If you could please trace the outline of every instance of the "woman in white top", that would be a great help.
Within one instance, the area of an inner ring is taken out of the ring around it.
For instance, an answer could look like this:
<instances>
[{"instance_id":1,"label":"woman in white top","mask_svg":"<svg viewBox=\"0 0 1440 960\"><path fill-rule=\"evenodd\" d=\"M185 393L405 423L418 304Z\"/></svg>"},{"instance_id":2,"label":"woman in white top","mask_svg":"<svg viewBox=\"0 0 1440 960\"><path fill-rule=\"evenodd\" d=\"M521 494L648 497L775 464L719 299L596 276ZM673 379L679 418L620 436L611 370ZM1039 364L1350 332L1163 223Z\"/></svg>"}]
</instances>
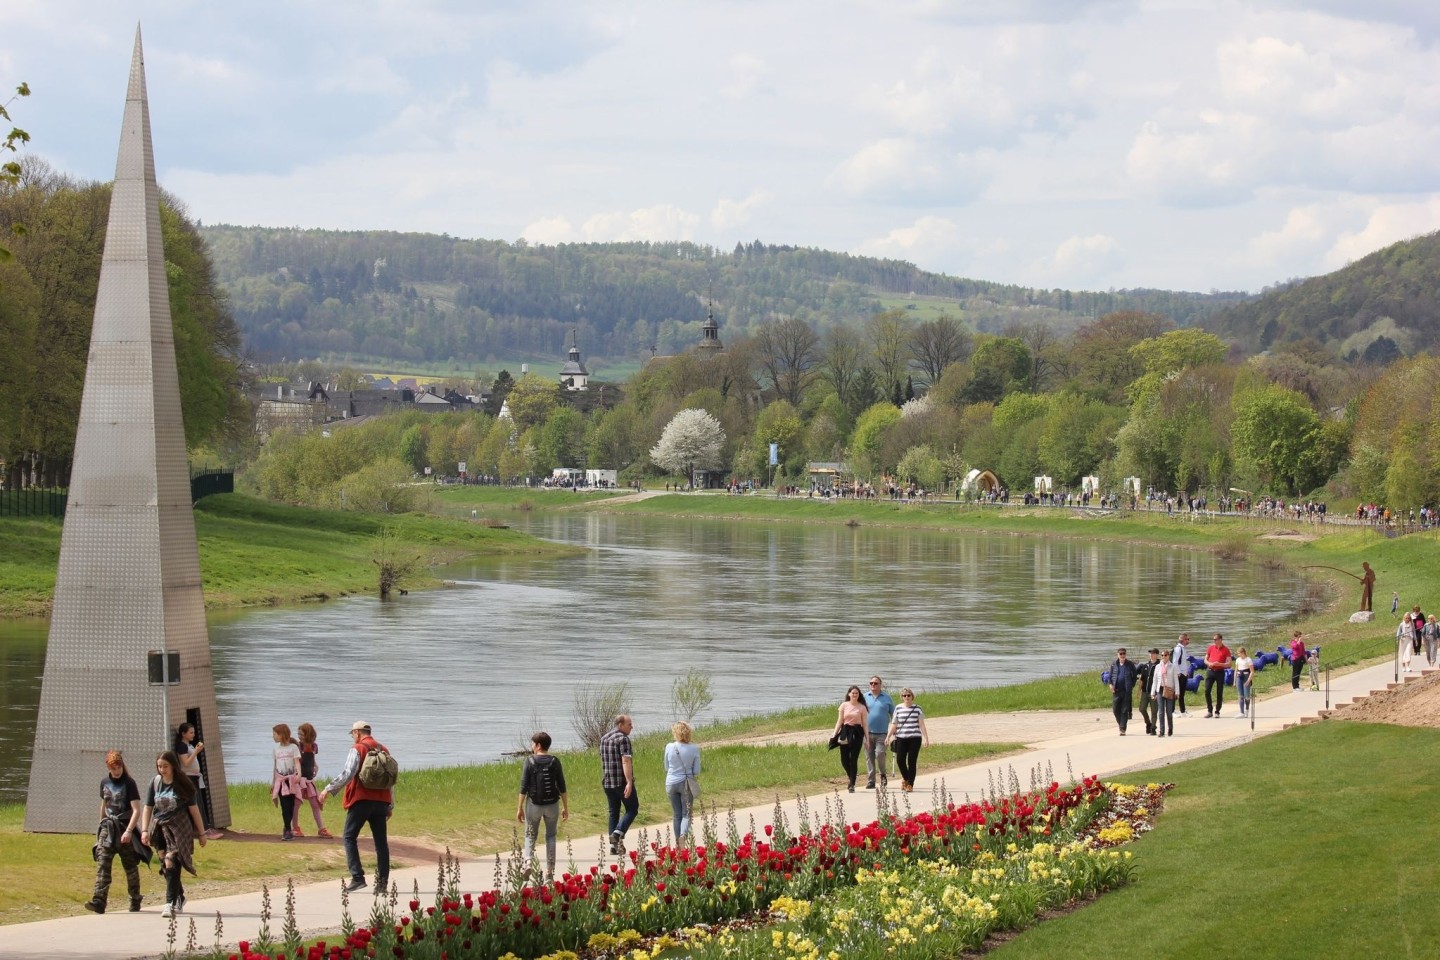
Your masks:
<instances>
[{"instance_id":1,"label":"woman in white top","mask_svg":"<svg viewBox=\"0 0 1440 960\"><path fill-rule=\"evenodd\" d=\"M691 832L691 812L694 799L699 795L698 775L701 769L700 749L691 742L693 732L689 724L679 720L672 727L673 741L665 747L664 760L666 775L666 788L672 807L674 836L677 844Z\"/></svg>"},{"instance_id":2,"label":"woman in white top","mask_svg":"<svg viewBox=\"0 0 1440 960\"><path fill-rule=\"evenodd\" d=\"M903 780L902 790L906 792L913 791L918 761L918 755L922 744L928 745L929 739L922 709L915 703L913 691L907 687L902 690L902 701L893 714L887 738L896 757L896 763Z\"/></svg>"},{"instance_id":3,"label":"woman in white top","mask_svg":"<svg viewBox=\"0 0 1440 960\"><path fill-rule=\"evenodd\" d=\"M272 805L278 804L282 813L283 827L282 840L291 840L294 834L292 828L296 812L296 800L303 792L302 784L309 783L301 775L300 761L301 747L291 739L291 731L287 724L281 723L273 726L273 739L277 745L273 750Z\"/></svg>"},{"instance_id":4,"label":"woman in white top","mask_svg":"<svg viewBox=\"0 0 1440 960\"><path fill-rule=\"evenodd\" d=\"M1416 636L1412 613L1407 612L1397 630L1396 636L1399 647L1400 664L1404 672L1411 672L1411 663L1413 655Z\"/></svg>"},{"instance_id":5,"label":"woman in white top","mask_svg":"<svg viewBox=\"0 0 1440 960\"><path fill-rule=\"evenodd\" d=\"M1158 704L1157 729L1158 736L1174 735L1174 717L1177 693L1177 680L1184 681L1177 665L1169 658L1158 661L1151 682L1151 694Z\"/></svg>"},{"instance_id":6,"label":"woman in white top","mask_svg":"<svg viewBox=\"0 0 1440 960\"><path fill-rule=\"evenodd\" d=\"M1249 658L1245 647L1240 645L1234 666L1234 683L1239 701L1239 712L1241 717L1245 717L1250 708L1254 667L1252 658Z\"/></svg>"}]
</instances>

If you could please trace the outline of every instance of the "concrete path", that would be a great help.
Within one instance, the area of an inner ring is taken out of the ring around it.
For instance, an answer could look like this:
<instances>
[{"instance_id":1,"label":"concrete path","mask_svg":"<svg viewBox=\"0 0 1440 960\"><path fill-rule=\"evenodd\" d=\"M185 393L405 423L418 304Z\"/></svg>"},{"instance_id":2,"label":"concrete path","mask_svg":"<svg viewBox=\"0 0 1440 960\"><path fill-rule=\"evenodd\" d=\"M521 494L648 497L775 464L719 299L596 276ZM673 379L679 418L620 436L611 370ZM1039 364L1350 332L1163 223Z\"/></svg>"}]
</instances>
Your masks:
<instances>
[{"instance_id":1,"label":"concrete path","mask_svg":"<svg viewBox=\"0 0 1440 960\"><path fill-rule=\"evenodd\" d=\"M1128 771L1154 768L1236 745L1294 724L1317 719L1325 704L1324 693L1305 690L1274 695L1261 701L1253 728L1228 701L1222 718L1204 719L1203 695L1189 697L1190 714L1176 719L1177 735L1161 739L1144 735L1143 723L1132 721L1128 737L1120 737L1107 711L1062 711L940 718L929 721L934 739L1027 742L1025 753L945 770L924 770L924 752L914 795L889 794L904 810L907 802L916 810L928 807L940 780L953 796L979 798L993 782L1005 783L1013 770L1023 788L1029 788L1031 769L1049 770L1064 783L1069 774L1111 776ZM87 915L0 927L0 958L84 958L93 960L156 956L165 951L168 922L159 916L160 905L147 899L147 907L139 914ZM258 892L189 902L178 928L176 948L184 948L192 918L199 945L213 944L216 912L223 916L225 941L232 946L241 939L254 939L262 902ZM339 878L296 888L296 917L302 930L316 933L337 930L340 924ZM1386 689L1393 679L1393 667L1387 663L1331 678L1331 707ZM808 798L811 811L824 811L826 801L842 803L845 819L867 821L876 817L877 792L861 790L855 794L822 794ZM437 868L432 865L393 871L391 880L400 888L402 907L418 880L422 902L433 902ZM476 892L493 886L493 860L462 863L461 889ZM350 914L360 923L368 915L374 899L364 891L351 896ZM769 823L773 803L737 811L739 822ZM283 923L284 888L272 892L272 932L278 936ZM602 847L599 836L574 839L573 848L582 857ZM790 735L801 742L822 742L829 731ZM642 813L654 814L664 798L646 798ZM793 825L797 803L793 797L784 805ZM587 859L578 865L584 871L595 861ZM1419 672L1401 680L1419 679ZM373 870L373 857L364 857Z\"/></svg>"}]
</instances>

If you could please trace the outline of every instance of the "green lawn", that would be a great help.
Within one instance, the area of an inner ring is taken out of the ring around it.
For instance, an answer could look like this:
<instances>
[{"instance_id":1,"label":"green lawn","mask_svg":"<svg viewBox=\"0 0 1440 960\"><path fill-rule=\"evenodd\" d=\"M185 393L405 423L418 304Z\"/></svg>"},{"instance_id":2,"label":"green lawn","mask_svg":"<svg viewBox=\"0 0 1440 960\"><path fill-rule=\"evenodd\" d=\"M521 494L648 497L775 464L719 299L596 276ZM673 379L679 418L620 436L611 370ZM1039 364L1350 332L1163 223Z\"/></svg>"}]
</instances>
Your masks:
<instances>
[{"instance_id":1,"label":"green lawn","mask_svg":"<svg viewBox=\"0 0 1440 960\"><path fill-rule=\"evenodd\" d=\"M1070 914L1041 924L994 951L994 960L1105 960L1117 956L1209 960L1220 957L1308 960L1333 957L1434 957L1440 954L1440 916L1432 902L1440 877L1432 836L1440 785L1431 772L1440 760L1440 730L1333 721L1287 731L1246 746L1123 780L1134 784L1163 779L1177 784L1155 829L1132 846L1138 865L1138 881Z\"/></svg>"},{"instance_id":2,"label":"green lawn","mask_svg":"<svg viewBox=\"0 0 1440 960\"><path fill-rule=\"evenodd\" d=\"M475 556L529 554L561 558L576 551L517 532L423 514L373 514L292 507L238 494L210 496L196 504L195 515L206 606L221 607L315 599L376 590L373 538L382 530L393 530L401 547L433 564ZM0 616L34 616L47 614L58 560L61 529L60 519L0 518L0 612ZM436 583L421 573L413 583L422 587Z\"/></svg>"}]
</instances>

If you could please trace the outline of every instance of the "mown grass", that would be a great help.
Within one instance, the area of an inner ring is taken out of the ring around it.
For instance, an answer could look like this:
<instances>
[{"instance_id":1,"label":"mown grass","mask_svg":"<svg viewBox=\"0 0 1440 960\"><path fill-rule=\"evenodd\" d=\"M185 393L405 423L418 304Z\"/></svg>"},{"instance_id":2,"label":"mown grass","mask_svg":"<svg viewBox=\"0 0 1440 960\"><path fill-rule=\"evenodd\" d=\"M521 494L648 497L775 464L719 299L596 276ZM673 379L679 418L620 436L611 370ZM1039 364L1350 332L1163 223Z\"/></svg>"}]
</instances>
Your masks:
<instances>
[{"instance_id":1,"label":"mown grass","mask_svg":"<svg viewBox=\"0 0 1440 960\"><path fill-rule=\"evenodd\" d=\"M208 607L227 607L295 601L375 591L377 574L371 559L376 535L384 529L395 532L397 548L423 558L423 563L440 563L475 556L530 554L561 557L577 551L517 532L423 514L371 514L292 507L238 494L210 496L196 504L195 515L204 590ZM62 523L59 519L3 518L0 525L0 616L31 616L47 614L54 585ZM416 587L434 585L436 581L422 573L412 579Z\"/></svg>"},{"instance_id":2,"label":"mown grass","mask_svg":"<svg viewBox=\"0 0 1440 960\"><path fill-rule=\"evenodd\" d=\"M524 509L548 510L610 500L631 492L624 489L609 491L581 491L539 487L473 486L444 485L436 487L431 498L430 509L447 516L468 516L471 510L513 511Z\"/></svg>"},{"instance_id":3,"label":"mown grass","mask_svg":"<svg viewBox=\"0 0 1440 960\"><path fill-rule=\"evenodd\" d=\"M1138 881L1070 914L1044 922L990 953L997 960L1064 957L1068 960L1104 960L1126 952L1164 960L1225 956L1303 960L1331 957L1436 956L1440 937L1440 915L1431 905L1430 894L1440 883L1440 865L1427 839L1440 794L1440 783L1429 773L1440 759L1440 730L1335 721L1299 728L1261 739L1249 745L1155 771L1117 778L1132 783L1163 780L1177 783L1154 830L1132 846L1138 865Z\"/></svg>"},{"instance_id":4,"label":"mown grass","mask_svg":"<svg viewBox=\"0 0 1440 960\"><path fill-rule=\"evenodd\" d=\"M448 846L462 857L510 851L520 771L518 762L403 772L390 829L392 838L419 842L440 851ZM288 875L302 881L343 876L344 860L340 842L312 840L314 828L308 805L301 810L302 842L281 843L279 814L271 804L268 784L249 783L230 786L233 829L260 842L232 839L213 842L198 854L200 878L187 880L187 890L193 898L254 890L263 880L280 887ZM0 924L79 914L93 884L92 836L23 833L23 804L0 805L0 863L5 863L6 883L0 887ZM844 787L837 753L820 746L706 746L701 742L705 804L717 804L720 811L768 802L778 795L810 794ZM606 826L607 803L601 790L598 752L562 754L572 819L562 827L562 839L598 836ZM635 756L642 825L670 823L670 808L664 792L663 753L666 738L657 734L635 739ZM1018 744L940 744L921 751L922 771L1019 749ZM328 826L338 839L345 815L338 800L332 800L323 811ZM153 904L162 889L158 876L142 869L142 887ZM123 903L123 876L117 864L112 900ZM598 850L576 847L575 858L595 858ZM472 877L466 882L479 889L488 877Z\"/></svg>"}]
</instances>

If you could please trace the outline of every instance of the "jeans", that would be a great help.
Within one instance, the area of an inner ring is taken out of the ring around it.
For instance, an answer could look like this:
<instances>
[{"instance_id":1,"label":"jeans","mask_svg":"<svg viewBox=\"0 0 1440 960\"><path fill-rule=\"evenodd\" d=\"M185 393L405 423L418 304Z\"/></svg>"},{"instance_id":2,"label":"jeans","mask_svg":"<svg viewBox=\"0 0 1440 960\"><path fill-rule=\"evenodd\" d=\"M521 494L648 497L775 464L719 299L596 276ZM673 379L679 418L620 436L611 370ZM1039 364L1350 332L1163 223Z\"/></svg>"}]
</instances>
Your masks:
<instances>
[{"instance_id":1,"label":"jeans","mask_svg":"<svg viewBox=\"0 0 1440 960\"><path fill-rule=\"evenodd\" d=\"M840 759L844 770L848 777L849 787L854 788L858 774L858 761L860 753L864 746L865 735L864 728L858 725L847 725L841 731L842 735L849 735L852 739L848 742L842 742L839 747Z\"/></svg>"},{"instance_id":2,"label":"jeans","mask_svg":"<svg viewBox=\"0 0 1440 960\"><path fill-rule=\"evenodd\" d=\"M1242 674L1237 673L1235 682L1240 712L1243 716L1250 708L1252 696L1252 685L1253 675L1250 671Z\"/></svg>"},{"instance_id":3,"label":"jeans","mask_svg":"<svg viewBox=\"0 0 1440 960\"><path fill-rule=\"evenodd\" d=\"M1224 682L1224 669L1207 669L1205 684L1205 695L1207 707L1207 713L1219 714L1223 704ZM1212 689L1215 691L1213 704L1212 708Z\"/></svg>"},{"instance_id":4,"label":"jeans","mask_svg":"<svg viewBox=\"0 0 1440 960\"><path fill-rule=\"evenodd\" d=\"M383 884L388 878L390 865L388 845L388 826L389 804L383 801L362 799L354 802L346 811L346 818L343 834L343 842L347 866L353 879L364 882L364 872L358 849L358 836L363 825L369 825L374 843L377 859L376 876L379 883Z\"/></svg>"},{"instance_id":5,"label":"jeans","mask_svg":"<svg viewBox=\"0 0 1440 960\"><path fill-rule=\"evenodd\" d=\"M1300 679L1304 665L1304 658L1298 657L1292 657L1292 690L1300 690ZM1408 657L1406 661L1408 664Z\"/></svg>"},{"instance_id":6,"label":"jeans","mask_svg":"<svg viewBox=\"0 0 1440 960\"><path fill-rule=\"evenodd\" d=\"M875 733L871 731L865 747L866 759L867 779L873 783L878 774L881 780L885 779L888 771L886 737L886 732Z\"/></svg>"},{"instance_id":7,"label":"jeans","mask_svg":"<svg viewBox=\"0 0 1440 960\"><path fill-rule=\"evenodd\" d=\"M608 801L608 833L612 835L618 833L623 837L638 814L639 807L638 790L632 787L629 797L624 797L624 786L616 787L602 787ZM619 815L623 804L625 812L623 818Z\"/></svg>"},{"instance_id":8,"label":"jeans","mask_svg":"<svg viewBox=\"0 0 1440 960\"><path fill-rule=\"evenodd\" d=\"M1174 736L1174 714L1177 701L1173 699L1167 699L1162 697L1158 700L1159 710L1157 721L1158 735L1163 736L1167 734Z\"/></svg>"},{"instance_id":9,"label":"jeans","mask_svg":"<svg viewBox=\"0 0 1440 960\"><path fill-rule=\"evenodd\" d=\"M1146 690L1142 690L1140 700L1139 709L1147 734L1155 732L1157 716L1159 711L1159 706L1155 698Z\"/></svg>"},{"instance_id":10,"label":"jeans","mask_svg":"<svg viewBox=\"0 0 1440 960\"><path fill-rule=\"evenodd\" d=\"M903 781L907 784L913 786L915 780L918 762L918 756L922 743L922 737L896 737L893 742L893 747L898 771Z\"/></svg>"},{"instance_id":11,"label":"jeans","mask_svg":"<svg viewBox=\"0 0 1440 960\"><path fill-rule=\"evenodd\" d=\"M289 834L292 830L294 825L296 810L296 798L292 795L283 795L278 798L283 822L283 831Z\"/></svg>"},{"instance_id":12,"label":"jeans","mask_svg":"<svg viewBox=\"0 0 1440 960\"><path fill-rule=\"evenodd\" d=\"M1132 702L1130 690L1121 689L1112 693L1112 711L1120 731L1125 732L1127 728L1129 718L1132 711Z\"/></svg>"},{"instance_id":13,"label":"jeans","mask_svg":"<svg viewBox=\"0 0 1440 960\"><path fill-rule=\"evenodd\" d=\"M525 804L525 835L523 859L527 866L534 864L534 849L542 819L545 826L545 840L547 871L547 876L553 878L555 872L557 855L557 838L560 809L559 801L548 804L536 804L527 797Z\"/></svg>"},{"instance_id":14,"label":"jeans","mask_svg":"<svg viewBox=\"0 0 1440 960\"><path fill-rule=\"evenodd\" d=\"M684 781L666 789L672 809L672 817L673 835L677 843L682 838L688 835L691 827L691 813L689 796Z\"/></svg>"}]
</instances>

